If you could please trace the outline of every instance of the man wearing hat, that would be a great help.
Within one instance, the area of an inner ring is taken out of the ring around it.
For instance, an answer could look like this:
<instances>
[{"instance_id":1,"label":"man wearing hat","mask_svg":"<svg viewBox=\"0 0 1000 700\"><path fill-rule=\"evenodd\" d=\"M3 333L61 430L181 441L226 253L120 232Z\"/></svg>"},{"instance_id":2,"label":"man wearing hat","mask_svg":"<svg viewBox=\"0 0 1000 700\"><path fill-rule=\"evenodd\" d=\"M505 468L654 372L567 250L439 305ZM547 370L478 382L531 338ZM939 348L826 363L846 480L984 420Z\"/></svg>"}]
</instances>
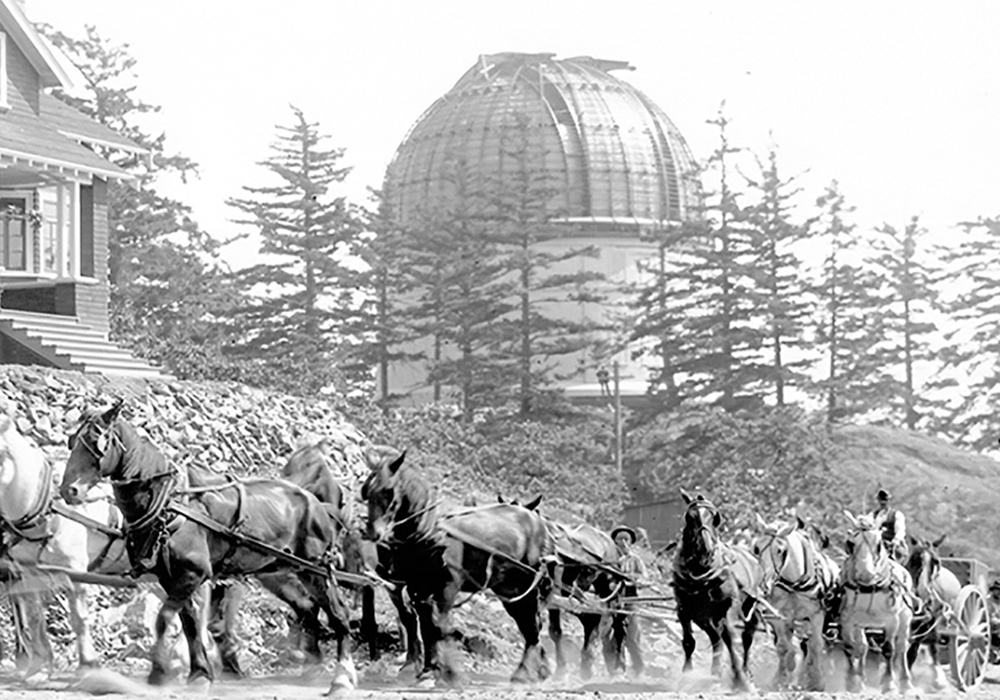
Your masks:
<instances>
[{"instance_id":1,"label":"man wearing hat","mask_svg":"<svg viewBox=\"0 0 1000 700\"><path fill-rule=\"evenodd\" d=\"M637 583L646 578L647 570L645 563L633 548L638 538L636 532L631 528L623 525L612 529L611 536L616 544L619 557L618 562L619 568L629 579L625 581L622 592L625 597L635 597L637 593ZM640 676L644 668L640 645L641 633L640 620L635 614L615 614L612 621L612 633L618 655L619 667L625 669L625 650L627 649L632 665L631 673L635 676ZM627 610L634 608L633 604L625 603L623 607Z\"/></svg>"},{"instance_id":2,"label":"man wearing hat","mask_svg":"<svg viewBox=\"0 0 1000 700\"><path fill-rule=\"evenodd\" d=\"M906 532L905 515L890 504L892 497L890 492L883 488L879 490L876 496L876 507L871 514L881 528L882 538L892 556L899 562L905 562L909 552L906 540Z\"/></svg>"}]
</instances>

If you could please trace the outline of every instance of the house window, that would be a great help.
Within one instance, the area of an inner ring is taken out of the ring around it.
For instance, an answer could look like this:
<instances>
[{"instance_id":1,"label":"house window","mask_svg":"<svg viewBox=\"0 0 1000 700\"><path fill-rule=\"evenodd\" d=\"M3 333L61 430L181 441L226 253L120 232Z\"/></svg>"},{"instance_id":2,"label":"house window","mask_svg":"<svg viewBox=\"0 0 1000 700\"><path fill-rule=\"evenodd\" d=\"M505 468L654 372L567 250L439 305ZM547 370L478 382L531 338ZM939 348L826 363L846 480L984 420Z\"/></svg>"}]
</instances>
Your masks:
<instances>
[{"instance_id":1,"label":"house window","mask_svg":"<svg viewBox=\"0 0 1000 700\"><path fill-rule=\"evenodd\" d=\"M14 270L25 271L27 267L27 253L29 226L27 214L29 210L29 195L9 195L5 193L0 198L0 266L7 270Z\"/></svg>"},{"instance_id":2,"label":"house window","mask_svg":"<svg viewBox=\"0 0 1000 700\"><path fill-rule=\"evenodd\" d=\"M0 111L4 111L10 109L10 105L8 99L8 86L7 63L7 35L0 31Z\"/></svg>"}]
</instances>

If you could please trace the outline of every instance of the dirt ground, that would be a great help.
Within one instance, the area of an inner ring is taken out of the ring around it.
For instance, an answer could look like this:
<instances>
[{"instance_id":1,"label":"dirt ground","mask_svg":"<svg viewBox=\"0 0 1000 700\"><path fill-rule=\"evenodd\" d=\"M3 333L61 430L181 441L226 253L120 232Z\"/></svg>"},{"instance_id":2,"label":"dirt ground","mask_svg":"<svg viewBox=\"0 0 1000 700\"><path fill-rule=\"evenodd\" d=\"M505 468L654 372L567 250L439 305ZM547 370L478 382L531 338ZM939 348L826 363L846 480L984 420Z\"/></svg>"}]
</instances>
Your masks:
<instances>
[{"instance_id":1,"label":"dirt ground","mask_svg":"<svg viewBox=\"0 0 1000 700\"><path fill-rule=\"evenodd\" d=\"M600 673L588 683L572 677L579 665L571 651L570 675L564 680L550 680L533 687L511 686L506 679L510 669L471 669L460 689L446 690L417 686L411 677L397 677L394 659L359 666L360 688L336 694L337 700L419 700L428 696L445 700L577 700L588 697L598 700L640 700L644 698L697 700L732 695L728 681L719 681L709 675L710 655L703 637L698 640L694 672L682 676L680 650L672 637L653 633L645 637L647 672L639 682L607 677ZM109 697L153 697L165 699L214 698L225 700L314 700L325 696L332 674L322 669L306 677L292 673L216 683L209 687L191 687L180 680L156 689L144 683L145 668L91 671L83 675L61 670L48 680L26 683L17 679L9 667L0 668L0 699L53 700L86 700L98 695ZM774 654L769 642L759 634L752 658L752 674L756 690L747 695L778 700L819 700L845 696L841 666L828 681L829 692L769 692L767 687L774 672ZM941 698L963 697L969 700L1000 700L1000 667L991 667L985 682L976 690L964 694L951 687L942 691L932 691L929 660L922 656L914 670L915 689L908 695ZM863 698L885 697L878 690L876 674L871 676L867 690L852 697Z\"/></svg>"}]
</instances>

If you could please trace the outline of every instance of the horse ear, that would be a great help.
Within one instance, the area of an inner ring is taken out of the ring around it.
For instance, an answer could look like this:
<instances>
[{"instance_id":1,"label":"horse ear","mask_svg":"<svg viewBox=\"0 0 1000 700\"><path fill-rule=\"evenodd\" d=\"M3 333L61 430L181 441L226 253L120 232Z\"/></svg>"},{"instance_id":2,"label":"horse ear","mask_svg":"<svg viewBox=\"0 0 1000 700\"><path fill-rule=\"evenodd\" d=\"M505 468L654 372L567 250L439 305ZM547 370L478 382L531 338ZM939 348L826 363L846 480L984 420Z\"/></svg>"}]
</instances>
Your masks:
<instances>
[{"instance_id":1,"label":"horse ear","mask_svg":"<svg viewBox=\"0 0 1000 700\"><path fill-rule=\"evenodd\" d=\"M755 518L759 528L763 530L768 530L768 525L761 516L759 512L755 512Z\"/></svg>"},{"instance_id":2,"label":"horse ear","mask_svg":"<svg viewBox=\"0 0 1000 700\"><path fill-rule=\"evenodd\" d=\"M406 451L404 450L399 456L388 465L388 469L391 475L395 475L399 470L402 466L406 456Z\"/></svg>"},{"instance_id":3,"label":"horse ear","mask_svg":"<svg viewBox=\"0 0 1000 700\"><path fill-rule=\"evenodd\" d=\"M536 510L539 505L541 501L543 496L540 494L530 501L524 504L524 506L527 510L532 511Z\"/></svg>"},{"instance_id":4,"label":"horse ear","mask_svg":"<svg viewBox=\"0 0 1000 700\"><path fill-rule=\"evenodd\" d=\"M946 537L946 533L941 535L938 539L932 542L933 547L936 548L940 546L944 541Z\"/></svg>"},{"instance_id":5,"label":"horse ear","mask_svg":"<svg viewBox=\"0 0 1000 700\"><path fill-rule=\"evenodd\" d=\"M796 512L795 520L796 518L796 529L806 529L806 524L803 518Z\"/></svg>"},{"instance_id":6,"label":"horse ear","mask_svg":"<svg viewBox=\"0 0 1000 700\"><path fill-rule=\"evenodd\" d=\"M500 504L506 504L506 501L501 493L497 492L497 502Z\"/></svg>"},{"instance_id":7,"label":"horse ear","mask_svg":"<svg viewBox=\"0 0 1000 700\"><path fill-rule=\"evenodd\" d=\"M722 521L722 517L720 512L715 511L713 517L713 525L715 528L719 528Z\"/></svg>"},{"instance_id":8,"label":"horse ear","mask_svg":"<svg viewBox=\"0 0 1000 700\"><path fill-rule=\"evenodd\" d=\"M124 398L118 398L112 406L111 408L104 412L101 416L101 420L105 425L109 425L117 419L124 405Z\"/></svg>"},{"instance_id":9,"label":"horse ear","mask_svg":"<svg viewBox=\"0 0 1000 700\"><path fill-rule=\"evenodd\" d=\"M689 493L681 487L680 492L682 497L686 504L690 504L693 500Z\"/></svg>"},{"instance_id":10,"label":"horse ear","mask_svg":"<svg viewBox=\"0 0 1000 700\"><path fill-rule=\"evenodd\" d=\"M844 510L843 513L850 523L852 527L858 527L858 521L856 517L848 510Z\"/></svg>"}]
</instances>

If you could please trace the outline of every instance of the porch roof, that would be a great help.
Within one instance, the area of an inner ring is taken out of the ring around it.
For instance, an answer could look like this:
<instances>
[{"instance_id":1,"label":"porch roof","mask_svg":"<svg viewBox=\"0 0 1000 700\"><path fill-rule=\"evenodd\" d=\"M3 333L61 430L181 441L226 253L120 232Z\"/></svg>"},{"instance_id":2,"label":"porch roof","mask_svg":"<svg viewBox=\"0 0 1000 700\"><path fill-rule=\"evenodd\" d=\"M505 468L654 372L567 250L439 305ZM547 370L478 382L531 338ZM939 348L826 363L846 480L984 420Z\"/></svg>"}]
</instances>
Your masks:
<instances>
[{"instance_id":1,"label":"porch roof","mask_svg":"<svg viewBox=\"0 0 1000 700\"><path fill-rule=\"evenodd\" d=\"M61 132L58 127L90 120L69 106L65 108L79 115L72 121L65 110L49 112L56 115L50 124L46 111L39 117L31 108L17 90L13 88L8 95L12 107L0 116L0 167L5 163L15 163L68 175L98 177L121 180L132 180L132 175ZM43 108L52 106L53 96L44 96ZM105 139L102 144L121 148L120 143ZM132 151L139 147L128 142ZM103 125L92 123L104 129ZM116 135L118 140L125 140Z\"/></svg>"}]
</instances>

